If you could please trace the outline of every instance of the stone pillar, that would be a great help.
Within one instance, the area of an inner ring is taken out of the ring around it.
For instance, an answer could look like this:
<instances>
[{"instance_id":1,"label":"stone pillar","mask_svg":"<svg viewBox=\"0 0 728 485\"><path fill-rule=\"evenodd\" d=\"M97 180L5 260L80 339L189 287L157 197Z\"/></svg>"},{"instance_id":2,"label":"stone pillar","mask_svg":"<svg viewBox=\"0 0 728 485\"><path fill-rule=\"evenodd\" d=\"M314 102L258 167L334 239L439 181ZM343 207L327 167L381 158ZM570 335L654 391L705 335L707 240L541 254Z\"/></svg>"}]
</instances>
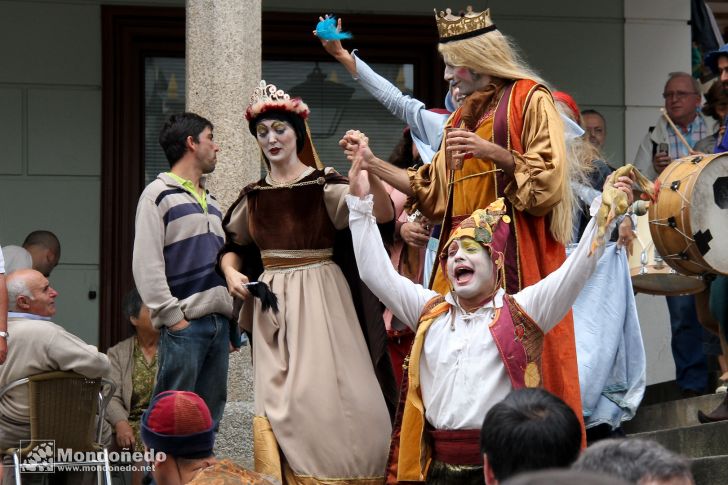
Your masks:
<instances>
[{"instance_id":1,"label":"stone pillar","mask_svg":"<svg viewBox=\"0 0 728 485\"><path fill-rule=\"evenodd\" d=\"M260 177L259 147L250 133L244 115L250 95L261 77L261 0L187 0L186 7L186 97L187 109L210 119L214 125L214 138L221 148L215 172L209 178L208 187L226 211L244 186ZM253 382L249 347L244 347L241 351L230 355L227 404L216 442L216 453L220 456L230 458L252 468L252 446Z\"/></svg>"},{"instance_id":2,"label":"stone pillar","mask_svg":"<svg viewBox=\"0 0 728 485\"><path fill-rule=\"evenodd\" d=\"M221 149L218 155L218 165L211 177L209 187L225 210L234 201L241 188L259 178L260 172L259 150L254 138L250 135L244 115L250 95L261 77L261 0L186 0L186 97L187 109L210 119L214 125L214 136Z\"/></svg>"}]
</instances>

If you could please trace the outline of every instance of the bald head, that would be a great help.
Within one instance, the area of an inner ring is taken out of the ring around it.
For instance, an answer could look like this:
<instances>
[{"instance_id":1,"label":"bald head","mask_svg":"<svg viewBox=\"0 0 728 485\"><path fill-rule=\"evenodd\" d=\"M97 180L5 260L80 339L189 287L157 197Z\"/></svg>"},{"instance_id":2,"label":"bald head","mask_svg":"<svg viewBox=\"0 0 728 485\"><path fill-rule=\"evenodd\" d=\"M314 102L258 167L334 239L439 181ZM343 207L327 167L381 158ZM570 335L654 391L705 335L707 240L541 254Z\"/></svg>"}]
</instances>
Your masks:
<instances>
[{"instance_id":1,"label":"bald head","mask_svg":"<svg viewBox=\"0 0 728 485\"><path fill-rule=\"evenodd\" d=\"M29 313L46 317L52 317L56 312L55 299L58 294L49 284L48 280L43 274L36 270L32 269L21 269L9 274L6 281L9 307L10 311Z\"/></svg>"},{"instance_id":2,"label":"bald head","mask_svg":"<svg viewBox=\"0 0 728 485\"><path fill-rule=\"evenodd\" d=\"M61 253L60 242L54 233L44 230L30 232L23 243L23 247L30 253L33 261L33 268L40 272L47 278L59 261Z\"/></svg>"}]
</instances>

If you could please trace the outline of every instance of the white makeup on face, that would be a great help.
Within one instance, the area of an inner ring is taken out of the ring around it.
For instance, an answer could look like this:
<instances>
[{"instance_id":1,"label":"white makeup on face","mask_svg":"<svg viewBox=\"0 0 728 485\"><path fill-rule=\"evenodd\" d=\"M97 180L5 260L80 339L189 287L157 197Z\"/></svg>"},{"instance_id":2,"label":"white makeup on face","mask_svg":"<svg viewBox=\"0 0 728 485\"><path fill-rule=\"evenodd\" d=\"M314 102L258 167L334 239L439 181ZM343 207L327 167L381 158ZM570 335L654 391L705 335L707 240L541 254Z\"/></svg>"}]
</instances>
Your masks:
<instances>
[{"instance_id":1,"label":"white makeup on face","mask_svg":"<svg viewBox=\"0 0 728 485\"><path fill-rule=\"evenodd\" d=\"M494 286L494 277L493 264L486 249L473 239L469 238L461 238L453 241L448 248L447 266L447 275L454 293L462 306L470 306L481 303Z\"/></svg>"},{"instance_id":2,"label":"white makeup on face","mask_svg":"<svg viewBox=\"0 0 728 485\"><path fill-rule=\"evenodd\" d=\"M461 101L467 96L478 90L482 89L491 82L491 77L486 75L478 74L465 67L446 64L444 75L444 79L450 83L451 89L457 91L457 97L456 101Z\"/></svg>"},{"instance_id":3,"label":"white makeup on face","mask_svg":"<svg viewBox=\"0 0 728 485\"><path fill-rule=\"evenodd\" d=\"M289 123L275 119L265 119L256 124L256 139L264 154L270 163L275 163L288 162L297 155L296 136L295 130Z\"/></svg>"}]
</instances>

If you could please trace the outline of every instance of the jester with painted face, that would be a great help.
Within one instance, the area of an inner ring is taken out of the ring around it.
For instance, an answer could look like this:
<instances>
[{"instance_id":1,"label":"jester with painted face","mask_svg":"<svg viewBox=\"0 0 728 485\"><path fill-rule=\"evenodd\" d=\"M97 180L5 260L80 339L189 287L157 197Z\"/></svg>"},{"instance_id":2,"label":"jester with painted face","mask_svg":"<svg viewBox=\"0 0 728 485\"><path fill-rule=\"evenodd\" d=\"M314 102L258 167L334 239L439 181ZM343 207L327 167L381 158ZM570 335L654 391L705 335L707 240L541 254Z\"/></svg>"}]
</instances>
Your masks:
<instances>
[{"instance_id":1,"label":"jester with painted face","mask_svg":"<svg viewBox=\"0 0 728 485\"><path fill-rule=\"evenodd\" d=\"M444 242L440 256L441 268L447 279L448 291L443 295L398 275L390 264L373 216L373 197L369 193L369 181L376 176L362 170L361 156L355 156L350 174L350 194L346 199L349 209L349 226L352 232L355 253L361 279L393 314L416 333L406 372L407 387L402 389L400 406L401 420L395 427L390 455L389 479L401 482L452 483L483 483L483 460L479 446L480 429L487 411L514 389L542 386L542 355L544 338L570 310L573 303L595 268L604 246L599 246L596 254L589 255L591 241L598 235L594 220L590 221L579 246L560 267L540 281L512 294L504 289L505 268L504 248L514 224L502 198L473 212L458 225ZM613 185L632 199L631 180L625 176ZM592 213L600 206L598 198Z\"/></svg>"}]
</instances>

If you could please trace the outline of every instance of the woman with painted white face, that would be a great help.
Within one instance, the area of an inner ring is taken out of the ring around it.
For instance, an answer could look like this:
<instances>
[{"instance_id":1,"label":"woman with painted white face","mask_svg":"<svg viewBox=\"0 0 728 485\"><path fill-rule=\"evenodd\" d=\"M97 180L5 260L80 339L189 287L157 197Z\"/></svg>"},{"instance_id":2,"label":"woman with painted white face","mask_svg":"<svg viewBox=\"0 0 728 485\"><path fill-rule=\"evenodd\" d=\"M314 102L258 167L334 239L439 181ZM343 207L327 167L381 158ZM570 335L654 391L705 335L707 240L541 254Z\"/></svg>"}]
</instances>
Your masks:
<instances>
[{"instance_id":1,"label":"woman with painted white face","mask_svg":"<svg viewBox=\"0 0 728 485\"><path fill-rule=\"evenodd\" d=\"M256 470L288 483L373 483L382 482L391 431L390 413L395 408L396 388L386 349L386 336L380 307L358 279L348 232L348 209L344 200L349 191L346 178L320 164L305 121L309 111L305 104L262 80L245 112L250 131L257 141L269 173L262 180L245 187L222 221L228 238L218 263L232 296L245 301L239 319L241 327L252 334L255 393L254 442ZM278 311L264 311L260 299L250 297L247 284L256 279L268 285L278 299ZM394 219L391 204L386 203L373 211L382 224ZM389 201L382 185L375 183L374 190L381 190L381 201Z\"/></svg>"},{"instance_id":2,"label":"woman with painted white face","mask_svg":"<svg viewBox=\"0 0 728 485\"><path fill-rule=\"evenodd\" d=\"M478 210L459 224L445 244L440 256L443 273L447 278L450 290L444 297L397 274L392 268L374 222L372 197L369 193L369 174L360 169L366 147L361 147L354 157L350 176L351 194L346 199L350 212L350 225L361 279L400 320L416 332L408 369L409 387L406 391L401 426L391 465L399 481L426 481L430 483L475 483L483 478L483 460L479 446L480 427L488 410L515 388L542 386L541 357L544 337L566 314L595 267L604 247L589 257L589 248L596 231L595 222L591 221L579 246L558 269L539 282L510 296L504 289L504 249L511 223L502 198L485 208ZM631 179L624 177L614 184L632 199ZM430 456L432 461L428 468L424 465Z\"/></svg>"}]
</instances>

